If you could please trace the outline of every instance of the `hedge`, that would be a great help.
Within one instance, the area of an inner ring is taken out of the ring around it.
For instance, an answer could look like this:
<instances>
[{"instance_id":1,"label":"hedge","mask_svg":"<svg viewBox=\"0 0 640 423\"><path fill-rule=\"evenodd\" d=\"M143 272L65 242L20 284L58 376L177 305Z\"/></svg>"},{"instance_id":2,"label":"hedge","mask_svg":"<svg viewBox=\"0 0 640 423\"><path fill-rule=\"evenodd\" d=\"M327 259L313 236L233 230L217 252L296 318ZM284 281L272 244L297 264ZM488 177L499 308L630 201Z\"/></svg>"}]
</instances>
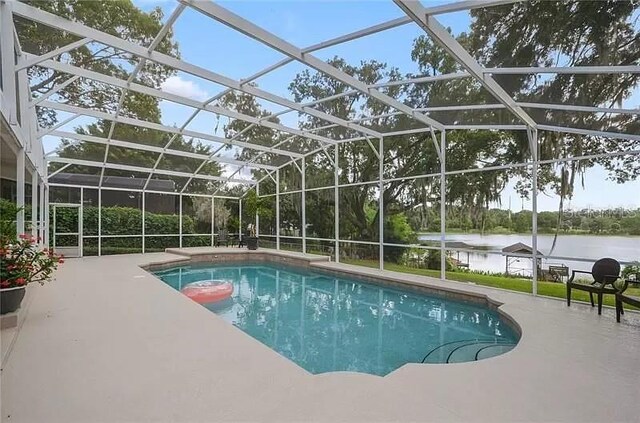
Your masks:
<instances>
[{"instance_id":1,"label":"hedge","mask_svg":"<svg viewBox=\"0 0 640 423\"><path fill-rule=\"evenodd\" d=\"M142 252L142 211L136 208L122 207L103 207L101 212L102 226L102 236L115 235L134 235L129 237L102 238L101 254L118 254L138 252ZM160 214L145 212L145 252L162 251L166 248L179 247L179 237L165 235L170 234L174 235L180 233L180 219L178 215L172 214ZM77 210L71 208L56 208L56 220L57 232L78 232ZM83 236L98 236L98 207L87 206L83 208ZM190 246L211 245L211 236L188 236L183 238L183 246ZM84 238L83 255L97 255L97 238ZM195 226L193 218L189 216L182 216L182 234L195 234ZM76 244L76 238L72 236L68 237L60 236L56 240L56 244L60 246ZM50 237L54 236L52 224L50 230ZM53 222L53 209L49 214Z\"/></svg>"}]
</instances>

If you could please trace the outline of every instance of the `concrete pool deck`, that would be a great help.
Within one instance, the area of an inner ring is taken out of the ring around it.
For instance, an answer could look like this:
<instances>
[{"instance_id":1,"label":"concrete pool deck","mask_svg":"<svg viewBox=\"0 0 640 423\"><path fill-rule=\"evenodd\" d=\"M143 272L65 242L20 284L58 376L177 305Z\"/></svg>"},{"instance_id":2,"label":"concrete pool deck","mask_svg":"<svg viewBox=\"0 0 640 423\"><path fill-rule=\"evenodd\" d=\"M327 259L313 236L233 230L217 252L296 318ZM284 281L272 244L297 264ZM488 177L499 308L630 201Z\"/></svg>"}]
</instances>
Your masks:
<instances>
[{"instance_id":1,"label":"concrete pool deck","mask_svg":"<svg viewBox=\"0 0 640 423\"><path fill-rule=\"evenodd\" d=\"M93 422L334 421L532 421L629 422L638 420L640 391L640 326L636 313L629 313L619 325L609 308L599 317L596 310L578 303L569 308L562 301L430 278L318 261L314 265L335 270L357 270L360 274L477 293L503 303L499 309L511 316L522 328L522 338L516 348L507 354L477 362L442 365L408 364L384 377L344 372L312 375L158 280L139 266L154 262L185 260L183 256L167 253L95 257L68 260L58 273L56 282L31 288L23 322L14 331L2 331L3 370L0 377L2 422ZM184 249L192 252L238 253L239 249ZM301 254L282 252L276 256L301 259Z\"/></svg>"}]
</instances>

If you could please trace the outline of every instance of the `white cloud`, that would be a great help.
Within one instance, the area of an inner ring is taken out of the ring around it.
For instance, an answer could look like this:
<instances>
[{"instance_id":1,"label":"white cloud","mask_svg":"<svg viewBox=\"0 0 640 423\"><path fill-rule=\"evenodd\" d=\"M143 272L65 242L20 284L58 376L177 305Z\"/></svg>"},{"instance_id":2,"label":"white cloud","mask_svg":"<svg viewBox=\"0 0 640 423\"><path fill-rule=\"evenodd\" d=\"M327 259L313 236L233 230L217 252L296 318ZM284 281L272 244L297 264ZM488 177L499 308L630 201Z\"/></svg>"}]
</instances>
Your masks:
<instances>
[{"instance_id":1,"label":"white cloud","mask_svg":"<svg viewBox=\"0 0 640 423\"><path fill-rule=\"evenodd\" d=\"M184 96L196 100L203 101L210 97L206 91L195 83L189 80L184 79L179 76L171 76L164 81L160 86L162 91L169 93Z\"/></svg>"}]
</instances>

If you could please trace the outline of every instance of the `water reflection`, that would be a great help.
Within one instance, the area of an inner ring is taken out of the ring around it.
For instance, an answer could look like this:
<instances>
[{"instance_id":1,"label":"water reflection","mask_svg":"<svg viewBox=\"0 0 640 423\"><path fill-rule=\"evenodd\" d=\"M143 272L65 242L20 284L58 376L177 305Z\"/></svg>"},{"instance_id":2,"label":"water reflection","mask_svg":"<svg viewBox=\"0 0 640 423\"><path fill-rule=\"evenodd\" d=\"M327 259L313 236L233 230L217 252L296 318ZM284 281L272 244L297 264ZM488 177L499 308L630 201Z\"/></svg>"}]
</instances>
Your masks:
<instances>
[{"instance_id":1,"label":"water reflection","mask_svg":"<svg viewBox=\"0 0 640 423\"><path fill-rule=\"evenodd\" d=\"M428 352L447 342L475 339L495 341L515 342L517 336L504 324L496 313L486 308L417 294L291 268L261 265L182 267L156 273L166 283L179 290L186 284L197 281L213 279L229 280L234 286L233 297L223 303L212 304L205 306L252 336L311 372L316 373L344 370L384 375L408 362L420 362Z\"/></svg>"}]
</instances>

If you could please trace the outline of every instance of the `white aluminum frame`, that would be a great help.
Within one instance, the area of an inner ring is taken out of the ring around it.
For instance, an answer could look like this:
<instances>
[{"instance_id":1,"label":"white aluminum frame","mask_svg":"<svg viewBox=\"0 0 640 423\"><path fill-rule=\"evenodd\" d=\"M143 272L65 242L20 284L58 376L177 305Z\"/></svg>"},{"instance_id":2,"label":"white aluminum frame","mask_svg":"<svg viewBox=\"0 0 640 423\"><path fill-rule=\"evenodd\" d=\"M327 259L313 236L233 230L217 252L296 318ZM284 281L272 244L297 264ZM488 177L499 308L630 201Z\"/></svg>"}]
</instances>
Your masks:
<instances>
[{"instance_id":1,"label":"white aluminum frame","mask_svg":"<svg viewBox=\"0 0 640 423\"><path fill-rule=\"evenodd\" d=\"M640 149L547 160L538 158L538 133L543 131L639 141L640 135L540 124L523 109L541 109L593 113L640 115L640 109L595 107L560 104L518 102L504 91L491 76L498 74L589 74L640 73L640 66L618 66L483 68L436 19L435 15L512 3L523 0L468 0L432 7L425 7L417 1L393 0L406 15L304 48L297 47L209 0L181 0L149 46L141 46L13 0L0 0L0 27L2 51L14 53L2 56L2 112L18 142L17 153L18 206L24 205L24 174L27 164L32 168L32 193L39 193L41 203L32 205L33 210L40 210L41 227L31 229L42 235L44 246L48 241L48 201L50 186L77 187L81 193L80 211L84 189L98 189L98 254L101 254L101 239L115 236L102 234L101 217L102 191L142 192L142 252L147 236L179 236L181 246L183 236L210 236L213 246L215 199L237 199L242 232L242 197L219 196L220 187L213 195L187 193L186 189L193 179L245 185L262 197L275 196L275 241L277 250L281 248L281 239L300 239L303 253L308 252L307 240L333 242L335 260L340 261L340 243L379 246L379 268L384 269L384 248L403 246L384 242L384 185L393 181L440 177L441 237L439 247L413 246L426 249L446 250L446 175L520 167L532 168L533 199L532 242L534 263L537 258L537 172L539 165L594 158L640 154ZM411 23L418 25L465 70L451 74L426 76L367 85L313 56L313 52ZM176 58L154 51L186 8L197 11L283 54L285 58L246 78L238 81ZM446 132L452 130L494 130L527 131L532 161L478 169L446 170ZM474 78L497 100L496 104L456 105L413 109L378 90L383 87L451 80L460 78ZM251 82L295 60L352 87L349 91L301 104L252 86ZM395 136L411 136L429 131L440 162L440 172L400 178L384 178L384 138ZM340 188L365 185L376 186L379 194L379 238L377 242L340 239ZM148 60L227 87L222 91L203 102L132 82ZM81 47L93 40L129 53L140 59L127 81L54 60L57 55ZM125 96L129 90L192 108L195 112L178 128L121 116L121 109ZM120 89L121 93L115 113L107 113L53 101L56 93L80 79L91 79ZM14 15L77 35L79 40L39 56L21 51L11 19ZM340 183L339 146L345 142L368 142L379 163L379 177L373 181ZM180 233L176 235L145 234L144 228L146 192L180 196ZM323 189L334 189L334 238L307 238L306 192ZM348 121L314 109L318 104L358 93L372 97L395 110L379 116L362 117ZM481 110L506 109L522 123L508 125L444 124L429 116L431 112ZM182 199L184 195L211 198L212 225L211 234L182 234ZM103 162L97 162L55 156L64 146L45 156L40 141L45 135L74 140L71 145L86 142L106 145ZM246 122L249 127L231 138L225 138L186 129L202 110ZM285 110L262 117L251 116L214 104L234 90L283 106ZM282 236L280 226L280 196L301 192L301 237ZM127 140L112 139L117 122L173 134L164 147L144 145ZM35 65L70 74L68 78L37 99L31 97L25 70ZM50 184L46 181L72 164L99 168L101 176L98 187L61 184ZM329 186L308 188L306 157L323 151L334 169L334 184ZM108 162L110 145L159 154L154 166L150 168ZM149 174L142 189L112 188L103 186L104 169L115 169ZM80 116L87 116L112 122L107 138L73 133L59 129ZM382 133L360 125L364 121L405 114L426 126L420 128ZM239 140L245 132L256 125L292 135L272 147ZM222 144L209 155L184 152L169 148L178 136L186 136ZM328 121L328 125L310 129L295 128L267 120L294 111ZM158 169L165 154L202 160L201 165L192 173ZM148 190L149 182L155 174L188 178L180 193ZM44 107L73 114L50 128L37 128L35 113L37 107ZM302 189L281 192L280 169L292 164L300 171ZM245 161L217 155L227 145L258 151L254 159ZM210 162L239 166L237 170L226 177L201 174L201 169ZM315 142L319 146L306 152L290 151L280 147L297 137ZM358 135L348 139L332 139L315 132L333 127L343 127ZM245 168L265 170L267 175L256 181L233 177ZM286 163L278 165L256 163L265 153L286 157ZM275 194L260 194L260 183L268 178L276 182ZM47 176L46 162L64 163L63 167ZM445 256L441 253L441 278L446 280ZM24 229L24 212L18 215L18 231ZM533 265L533 294L537 294L537 274ZM377 149L371 139L378 139ZM256 216L256 228L261 225ZM333 156L327 151L334 147Z\"/></svg>"},{"instance_id":2,"label":"white aluminum frame","mask_svg":"<svg viewBox=\"0 0 640 423\"><path fill-rule=\"evenodd\" d=\"M213 196L205 194L194 194L171 191L143 190L144 189L91 186L67 184L59 183L49 183L46 188L51 189L61 188L78 190L80 201L76 203L49 203L53 205L79 208L79 251L83 251L83 239L98 239L98 256L102 256L102 239L117 238L141 238L142 242L140 252L146 252L145 243L146 238L171 237L178 237L178 246L182 246L185 237L206 237L210 239L210 246L214 246L217 234L214 224L214 214L215 200L240 200L236 197L226 196ZM138 193L141 197L141 234L103 234L102 215L101 217L103 192L111 192ZM147 211L146 194L157 194L178 197L179 204L177 216L179 221L179 229L178 233L165 234L147 233L145 226L145 216ZM211 222L211 229L209 233L183 233L182 226L183 220L182 205L184 197L210 198L212 211ZM94 235L84 235L82 217L84 213L84 190L92 190L97 192L98 196L98 233ZM76 233L65 234L54 233L53 243L55 243L55 235L76 235ZM55 225L55 213L52 221ZM242 213L239 209L239 218Z\"/></svg>"}]
</instances>

